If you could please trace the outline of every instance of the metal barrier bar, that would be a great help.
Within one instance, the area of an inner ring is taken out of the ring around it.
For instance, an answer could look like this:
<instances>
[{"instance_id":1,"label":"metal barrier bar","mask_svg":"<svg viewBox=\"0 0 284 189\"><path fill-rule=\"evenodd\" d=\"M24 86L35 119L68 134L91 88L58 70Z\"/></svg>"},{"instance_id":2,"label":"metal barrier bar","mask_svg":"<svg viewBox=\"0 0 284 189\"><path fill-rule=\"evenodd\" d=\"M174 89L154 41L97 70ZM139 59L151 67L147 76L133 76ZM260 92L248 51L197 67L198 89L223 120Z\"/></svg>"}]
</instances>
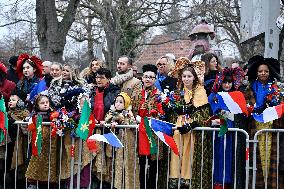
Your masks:
<instances>
[{"instance_id":1,"label":"metal barrier bar","mask_svg":"<svg viewBox=\"0 0 284 189\"><path fill-rule=\"evenodd\" d=\"M5 139L5 155L4 159L5 157L4 162L4 179L3 177L4 181L4 186L3 184L4 189L6 188L6 180L7 166L7 158L8 144L8 134L6 134Z\"/></svg>"},{"instance_id":2,"label":"metal barrier bar","mask_svg":"<svg viewBox=\"0 0 284 189\"><path fill-rule=\"evenodd\" d=\"M202 131L202 153L204 150L204 145L205 145L204 141L205 139L204 132L213 132L213 157L214 157L214 144L215 132L220 130L218 128L202 127L198 127L189 133L192 135L194 131ZM138 126L136 125L117 125L116 128L124 129L122 140L124 142L123 138L125 133L126 133L126 129L135 129L135 155L136 151L138 139L138 130L137 132ZM235 145L235 157L236 159L237 137L237 133L240 132L246 135L246 148L248 153L249 140L248 135L244 130L236 128L229 128L228 132L236 132ZM80 156L82 153L82 143L79 146L78 170L77 177L77 188L80 187L80 182L81 160ZM59 180L58 178L59 184L60 189L61 175L61 170L62 150L63 140L60 136L60 151ZM73 188L74 179L73 179L74 157L71 160L70 188ZM102 151L101 178L100 188L102 188L104 161L105 154L103 149ZM249 169L248 165L249 161L247 157L246 164L246 189L248 188L248 174ZM114 183L114 178L115 176L114 171L115 163L116 162L112 162L112 181L111 186L113 189ZM157 159L156 188L158 188L159 172L159 163ZM135 157L134 174L134 181L133 185L136 189L136 167L137 169L136 163L136 159ZM145 183L147 178L148 163L148 158L146 158L145 175ZM193 153L190 153L190 157L191 161L190 165L190 175L192 175L192 167ZM203 172L204 167L204 160L202 155L200 171ZM123 173L122 177L124 183L125 179L125 161L123 162ZM213 181L214 165L214 158L213 158L212 171L212 188L214 185ZM169 170L170 160L168 157L168 166L167 181L169 180ZM49 155L49 170L48 181L50 181L50 164L51 158ZM225 146L223 155L225 156L226 150L226 136L225 134L224 146ZM223 185L225 181L226 170L223 171ZM19 128L20 123L26 126L27 122L16 122ZM72 148L74 145L76 139L72 138ZM201 173L201 185L203 185L203 176ZM89 188L91 188L91 184L92 182L91 178L91 174L90 175L90 183ZM44 122L43 125L47 125L51 123L48 122ZM97 129L103 127L102 125L97 125ZM180 176L181 176L179 172L179 189L180 187ZM182 158L182 151L181 151L180 162ZM115 154L113 150L113 161ZM90 173L91 171L92 165L90 161L91 166L90 169ZM50 149L51 147L51 137L50 140ZM234 174L236 178L236 169ZM234 188L236 187L236 183L234 183ZM224 169L225 169L225 162L224 160ZM190 188L191 186L191 178L190 180ZM168 182L167 183L167 188L169 187ZM125 153L124 148L123 150L123 154ZM170 149L167 154L170 154ZM125 155L123 156L124 161L125 159ZM16 185L16 178L15 179L15 187ZM147 187L147 182L144 187ZM104 150L104 144L102 144L103 148ZM235 168L236 166L236 160L235 162ZM14 175L16 176L16 171ZM125 183L122 184L125 186ZM158 146L159 148L159 141ZM51 153L51 148L50 151ZM49 188L49 183L48 186Z\"/></svg>"},{"instance_id":3,"label":"metal barrier bar","mask_svg":"<svg viewBox=\"0 0 284 189\"><path fill-rule=\"evenodd\" d=\"M267 188L267 176L268 172L267 167L267 133L277 133L278 137L277 135L277 189L278 187L278 173L279 155L279 133L284 133L284 129L262 129L258 131L257 131L254 136L253 141L253 176L252 185L252 189L255 189L256 187L256 173L257 169L256 164L256 155L258 139L258 136L263 133L266 133L266 162L265 179L265 188Z\"/></svg>"}]
</instances>

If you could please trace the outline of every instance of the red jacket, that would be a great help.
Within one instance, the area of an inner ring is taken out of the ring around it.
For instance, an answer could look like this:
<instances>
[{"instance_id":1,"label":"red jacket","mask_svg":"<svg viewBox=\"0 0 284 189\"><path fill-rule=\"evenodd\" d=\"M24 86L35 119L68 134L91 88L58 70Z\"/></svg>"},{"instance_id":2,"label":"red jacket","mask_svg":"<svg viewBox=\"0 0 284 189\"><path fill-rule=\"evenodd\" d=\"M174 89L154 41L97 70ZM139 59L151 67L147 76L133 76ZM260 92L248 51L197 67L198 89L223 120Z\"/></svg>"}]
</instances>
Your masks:
<instances>
[{"instance_id":1,"label":"red jacket","mask_svg":"<svg viewBox=\"0 0 284 189\"><path fill-rule=\"evenodd\" d=\"M16 86L17 85L13 82L6 79L6 81L5 79L2 85L0 83L0 92L4 97L5 101L8 101L11 95L11 93L12 93Z\"/></svg>"}]
</instances>

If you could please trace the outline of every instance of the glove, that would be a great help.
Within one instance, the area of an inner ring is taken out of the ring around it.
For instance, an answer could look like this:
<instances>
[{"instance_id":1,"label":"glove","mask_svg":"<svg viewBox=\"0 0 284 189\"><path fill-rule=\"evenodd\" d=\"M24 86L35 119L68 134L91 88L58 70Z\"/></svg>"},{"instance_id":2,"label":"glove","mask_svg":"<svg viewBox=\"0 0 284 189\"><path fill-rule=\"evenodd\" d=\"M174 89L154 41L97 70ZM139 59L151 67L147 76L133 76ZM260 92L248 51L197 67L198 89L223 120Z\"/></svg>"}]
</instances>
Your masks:
<instances>
[{"instance_id":1,"label":"glove","mask_svg":"<svg viewBox=\"0 0 284 189\"><path fill-rule=\"evenodd\" d=\"M177 129L179 130L180 134L186 134L187 133L193 129L199 126L199 124L195 121L194 121L190 124L188 123L182 126L183 127L178 127Z\"/></svg>"},{"instance_id":2,"label":"glove","mask_svg":"<svg viewBox=\"0 0 284 189\"><path fill-rule=\"evenodd\" d=\"M191 128L190 124L186 124L181 127L176 128L179 130L180 134L184 134L188 133L191 129Z\"/></svg>"}]
</instances>

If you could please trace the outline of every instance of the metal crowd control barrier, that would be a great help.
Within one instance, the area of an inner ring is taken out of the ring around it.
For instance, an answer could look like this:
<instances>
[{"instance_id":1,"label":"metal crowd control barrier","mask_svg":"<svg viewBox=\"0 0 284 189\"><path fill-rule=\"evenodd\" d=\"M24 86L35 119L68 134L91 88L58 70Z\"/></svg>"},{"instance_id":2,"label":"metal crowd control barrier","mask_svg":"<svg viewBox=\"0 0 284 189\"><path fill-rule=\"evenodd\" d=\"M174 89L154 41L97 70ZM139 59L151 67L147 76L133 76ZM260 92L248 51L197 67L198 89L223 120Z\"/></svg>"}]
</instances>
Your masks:
<instances>
[{"instance_id":1,"label":"metal crowd control barrier","mask_svg":"<svg viewBox=\"0 0 284 189\"><path fill-rule=\"evenodd\" d=\"M264 133L265 133L265 160L266 164L264 172L264 179L265 189L269 188L268 187L268 172L269 172L267 163L268 159L268 133L277 133L277 147L276 145L277 151L277 169L276 173L277 177L277 181L276 185L277 189L279 188L279 179L278 181L279 175L279 135L280 133L284 133L284 129L262 129L258 131L255 133L252 143L253 141L253 171L252 188L255 189L256 187L256 173L257 171L256 158L257 160L256 153L259 140L258 142L258 136ZM272 147L271 148L272 150Z\"/></svg>"},{"instance_id":2,"label":"metal crowd control barrier","mask_svg":"<svg viewBox=\"0 0 284 189\"><path fill-rule=\"evenodd\" d=\"M246 176L245 185L245 189L248 189L249 175L249 136L246 131L236 128L229 128L227 133L234 133L235 139L235 147L233 151L235 159L234 178L234 183L232 183L232 188L237 188L236 179L236 168L237 148L238 134L243 134L245 137L246 151L242 153L246 153L245 165L245 172ZM73 156L70 163L71 165L71 170L70 177L69 188L80 188L80 173L82 161L81 157L82 153L82 141L83 140L79 139L78 158L78 162L75 162L75 158ZM220 130L219 128L197 127L192 132L202 132L202 141L200 141L202 144L202 152L203 154L204 132L208 132L212 133L213 137L213 141L212 142L213 146L212 173L212 189L213 189L214 183L213 175L214 171L214 140L216 132ZM117 125L115 128L122 129L125 133L127 129L134 129L135 139L135 143L134 154L138 155L137 154L138 132L138 125ZM18 147L18 138L19 134L20 126L27 125L27 122L16 122L17 128L16 153L15 181L14 184L15 188L17 188L17 179ZM59 189L62 188L61 184L62 164L61 166L62 157L62 153L63 141L62 136L56 136L60 138L59 139L60 152L59 161L58 186ZM102 189L103 187L103 175L104 157L101 160L101 171L100 175L95 175L100 179L99 188ZM112 167L111 174L111 181L110 185L112 189L114 186L114 164L115 166L114 158L112 158L111 167ZM169 188L169 181L170 153L170 149L168 149L167 176L167 189ZM159 168L158 157L157 160L157 168L155 182L155 189L159 188L158 184L159 174ZM89 189L92 188L92 166L93 162L91 157L90 160L90 178ZM49 153L49 166L47 187L50 188L50 161L52 154ZM76 186L74 186L74 166L76 163L78 168L76 181ZM4 187L4 189L6 188L6 184L5 180L7 171L6 168L7 150L6 150L5 157ZM140 174L137 171L138 163L135 157L134 168L134 177L136 179L136 174ZM145 174L145 178L147 177L148 159L146 158ZM125 178L125 161L122 162L123 170L122 174ZM203 155L201 162L200 172L203 173ZM133 186L134 189L139 188L134 178ZM223 189L225 182L225 170L223 170ZM181 176L179 173L178 188L182 187L181 186L180 182L181 180ZM226 140L224 140L224 155L225 157L226 145ZM27 158L30 154L29 153L30 149L28 144L27 149ZM124 178L121 184L121 188L125 188ZM50 136L49 151L51 151L51 134ZM179 158L179 172L181 167L181 158ZM193 158L193 153L191 153L189 158L192 160ZM72 146L75 142L75 138L72 138ZM124 144L124 135L122 135L121 139ZM97 155L90 152L90 157ZM44 125L50 125L49 121L44 123ZM192 164L190 164L190 170L192 174ZM26 187L28 186L28 182L26 178ZM158 141L158 147L162 143ZM98 129L103 126L97 125ZM104 149L105 143L102 143L103 148ZM112 154L114 157L114 150L112 150ZM156 156L159 156L159 149ZM101 153L105 153L102 149ZM190 189L191 187L191 179L190 181ZM202 177L201 179L201 186L202 184ZM38 180L37 182L37 189L38 187ZM29 133L28 135L29 139L30 137ZM6 149L7 149L7 142L6 144ZM226 134L224 137L226 138ZM225 160L224 163L225 166Z\"/></svg>"}]
</instances>

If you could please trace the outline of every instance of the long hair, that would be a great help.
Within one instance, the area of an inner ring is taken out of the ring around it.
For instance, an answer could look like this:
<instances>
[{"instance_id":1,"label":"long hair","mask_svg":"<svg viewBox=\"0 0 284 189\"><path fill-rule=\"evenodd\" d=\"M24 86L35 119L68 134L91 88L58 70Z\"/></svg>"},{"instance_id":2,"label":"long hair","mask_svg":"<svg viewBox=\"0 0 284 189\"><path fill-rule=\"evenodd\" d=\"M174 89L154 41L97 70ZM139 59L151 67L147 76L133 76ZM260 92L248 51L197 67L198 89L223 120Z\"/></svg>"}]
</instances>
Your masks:
<instances>
[{"instance_id":1,"label":"long hair","mask_svg":"<svg viewBox=\"0 0 284 189\"><path fill-rule=\"evenodd\" d=\"M81 85L79 86L83 86L85 84L85 80L83 78L79 77L79 69L74 69L71 65L67 64L64 64L63 67L64 70L64 67L68 66L70 69L70 80L76 84ZM50 85L55 85L55 83L60 86L62 85L63 80L62 76L59 77L52 80Z\"/></svg>"},{"instance_id":2,"label":"long hair","mask_svg":"<svg viewBox=\"0 0 284 189\"><path fill-rule=\"evenodd\" d=\"M92 62L96 61L100 66L100 68L103 68L104 66L104 62L100 59L96 57L94 57L90 62L88 68L85 73L84 77L89 75L93 74L92 69Z\"/></svg>"},{"instance_id":3,"label":"long hair","mask_svg":"<svg viewBox=\"0 0 284 189\"><path fill-rule=\"evenodd\" d=\"M197 74L193 66L194 65L188 65L180 71L178 75L178 80L177 87L179 88L183 88L184 86L182 80L182 75L184 71L189 71L193 74L194 78L192 88L193 89L197 86L198 82L198 79Z\"/></svg>"},{"instance_id":4,"label":"long hair","mask_svg":"<svg viewBox=\"0 0 284 189\"><path fill-rule=\"evenodd\" d=\"M206 75L208 74L210 70L209 71L209 66L210 60L214 57L216 58L217 64L217 70L220 71L221 71L220 63L218 58L216 54L212 53L206 53L201 56L201 60L205 62L205 75Z\"/></svg>"}]
</instances>

